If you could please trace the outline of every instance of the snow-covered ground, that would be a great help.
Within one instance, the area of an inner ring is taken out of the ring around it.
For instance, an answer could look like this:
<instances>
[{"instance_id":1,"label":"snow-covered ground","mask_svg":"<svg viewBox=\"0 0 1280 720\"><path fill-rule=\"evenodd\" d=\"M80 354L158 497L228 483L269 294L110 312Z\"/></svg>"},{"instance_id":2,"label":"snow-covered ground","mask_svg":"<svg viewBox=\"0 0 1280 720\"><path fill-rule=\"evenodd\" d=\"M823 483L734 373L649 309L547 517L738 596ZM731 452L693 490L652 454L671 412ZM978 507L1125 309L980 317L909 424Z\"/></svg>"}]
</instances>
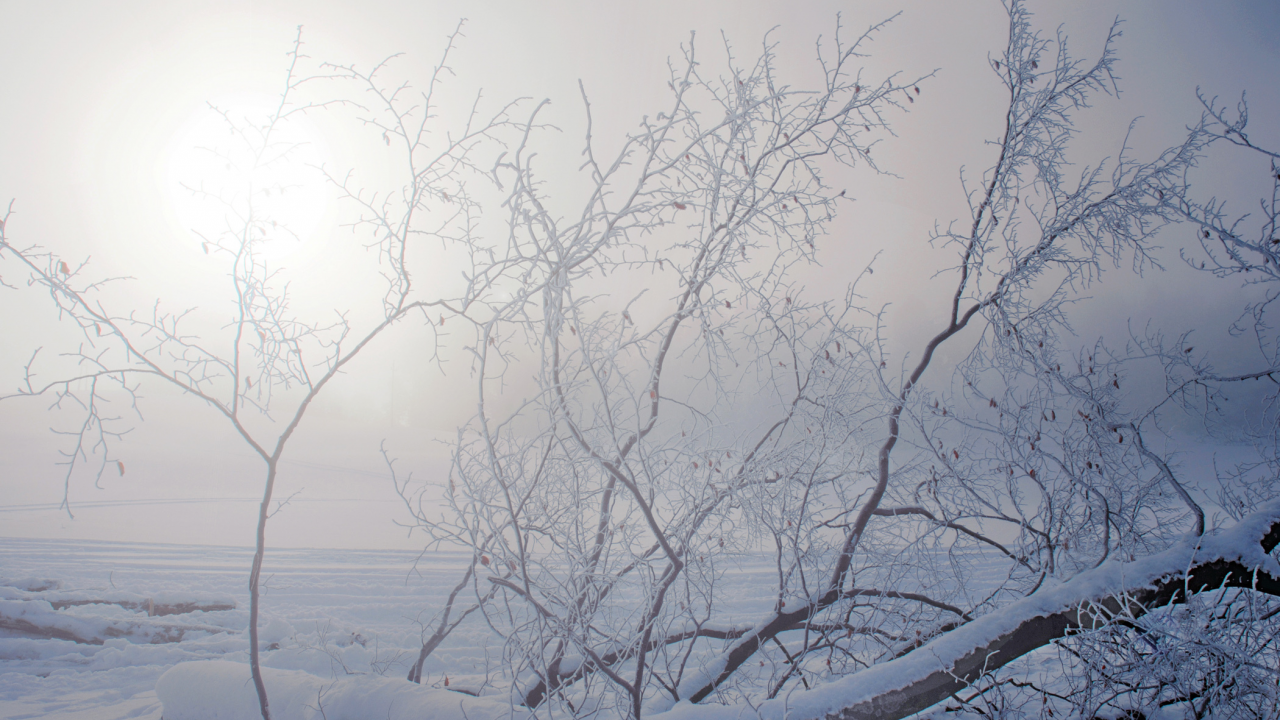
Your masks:
<instances>
[{"instance_id":1,"label":"snow-covered ground","mask_svg":"<svg viewBox=\"0 0 1280 720\"><path fill-rule=\"evenodd\" d=\"M249 702L248 717L257 713L247 668L248 572L253 551L247 548L0 538L0 619L8 627L0 630L0 717L98 720L162 718L164 692L187 694L185 705L202 704L179 669L157 688L159 677L179 663L204 660L237 664L201 669L202 683L224 674L243 679L241 697L208 699L209 704L226 704L224 714L209 706L203 718L236 716L237 701ZM283 549L269 551L265 562L262 631L264 667L283 671L266 675L277 716L322 717L317 706L324 702L330 718L342 715L334 703L363 703L361 717L370 709L365 694L376 689L383 702L408 708L428 703L466 704L468 717L512 716L508 699L486 684L485 668L501 665L501 648L489 646L491 636L480 622L459 628L425 665L421 688L403 681L420 645L418 621L427 622L459 578L463 556L437 552L419 560L416 552L394 551ZM751 581L769 568L745 565L737 575L744 592L736 593L734 613L744 620L768 607L769 599L749 591L769 584ZM30 627L13 629L21 621L103 644L34 637ZM396 717L393 706L369 717ZM456 692L460 688L482 692L479 699ZM301 704L296 714L284 713L291 700ZM172 710L166 720L180 720ZM447 672L450 690L442 688Z\"/></svg>"},{"instance_id":2,"label":"snow-covered ground","mask_svg":"<svg viewBox=\"0 0 1280 720\"><path fill-rule=\"evenodd\" d=\"M36 639L12 629L0 630L0 718L161 718L162 707L155 690L159 675L180 662L195 660L247 661L247 573L253 551L243 548L0 538L0 605L7 620L23 612L35 625L48 626L51 619L82 636L96 634L101 646L60 639ZM401 551L279 550L270 552L264 570L264 612L261 627L264 642L279 646L263 653L264 666L311 672L325 679L356 673L385 672L388 677L403 678L419 644L415 618L427 619L456 579L456 556L436 553L413 569L417 554ZM443 669L482 671L487 649L481 633L460 631L424 669L424 684L441 682ZM181 603L234 604L234 609L212 609L148 617L146 600L154 613L164 602L182 611ZM185 629L181 642L151 642L166 629ZM55 606L78 600L108 601L90 604Z\"/></svg>"},{"instance_id":3,"label":"snow-covered ground","mask_svg":"<svg viewBox=\"0 0 1280 720\"><path fill-rule=\"evenodd\" d=\"M248 672L246 577L253 551L247 548L0 538L0 718L213 720L258 718L257 700ZM530 717L512 699L503 668L503 649L477 612L428 659L420 686L404 679L421 643L420 623L429 623L462 573L466 556L440 552L424 556L404 551L281 549L268 552L263 574L262 661L274 717L283 720L328 720L348 718L469 720ZM1233 559L1280 576L1280 566L1255 545L1280 512L1274 501L1232 530L1128 564L1109 563L987 615L905 657L756 708L681 704L657 714L668 719L784 718L795 712L810 718L934 672L941 657L954 658L1002 634L1021 619L1058 612L1119 586L1140 587L1190 564L1193 556ZM745 558L728 575L722 619L732 627L767 616L773 569L764 555ZM1047 686L1061 681L1062 668L1052 647L1022 657L1015 672ZM1160 718L1183 717L1181 707L1160 708Z\"/></svg>"}]
</instances>

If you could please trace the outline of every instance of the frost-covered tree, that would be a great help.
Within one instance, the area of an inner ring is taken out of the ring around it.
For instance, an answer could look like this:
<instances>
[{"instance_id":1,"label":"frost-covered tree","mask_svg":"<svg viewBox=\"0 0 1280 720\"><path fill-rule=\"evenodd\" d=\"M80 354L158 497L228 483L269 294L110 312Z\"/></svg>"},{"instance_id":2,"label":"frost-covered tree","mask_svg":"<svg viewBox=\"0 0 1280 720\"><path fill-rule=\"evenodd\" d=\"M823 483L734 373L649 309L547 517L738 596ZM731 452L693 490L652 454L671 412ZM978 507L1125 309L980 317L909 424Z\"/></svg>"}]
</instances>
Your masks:
<instances>
[{"instance_id":1,"label":"frost-covered tree","mask_svg":"<svg viewBox=\"0 0 1280 720\"><path fill-rule=\"evenodd\" d=\"M498 135L520 125L511 116L513 104L484 115L478 105L454 127L437 109L433 93L448 70L448 53L459 34L456 30L423 93L385 83L385 63L369 69L335 65L308 66L299 28L279 103L271 113L247 116L215 107L226 122L230 144L207 148L236 178L224 188L194 180L189 191L225 213L222 225L196 229L212 273L224 275L229 316L212 318L200 308L167 311L158 298L152 308L123 308L106 292L125 278L94 278L88 259L65 258L36 244L16 245L12 202L0 225L0 257L13 260L29 286L46 290L62 321L74 324L83 336L77 348L66 354L74 368L49 380L36 348L20 389L1 398L52 396L56 407L76 417L71 430L54 430L68 437L63 507L72 514L71 479L86 464L99 480L105 471L125 473L124 461L113 454L114 444L128 429L129 419L103 409L122 396L140 421L139 391L149 382L166 383L218 413L263 462L263 483L256 530L256 549L249 575L249 651L251 672L264 720L271 715L259 661L260 584L268 519L287 502L274 499L277 474L290 441L314 401L358 356L365 355L391 327L413 319L434 331L447 315L465 312L489 290L482 270L460 285L417 283L409 269L430 264L442 253L481 268L492 254L475 232L476 207L467 185L493 157ZM392 149L395 165L388 189L357 186L350 174L317 167L348 207L352 232L379 260L368 270L385 282L362 308L334 308L319 316L296 312L291 304L300 279L272 263L271 244L292 231L273 214L270 199L294 189L272 179L271 167L293 163L300 148L281 133L299 114L333 112Z\"/></svg>"},{"instance_id":2,"label":"frost-covered tree","mask_svg":"<svg viewBox=\"0 0 1280 720\"><path fill-rule=\"evenodd\" d=\"M472 562L430 624L408 679L420 683L425 661L462 622L481 623L504 648L499 678L515 716L899 718L948 701L956 713L1082 715L1179 706L1198 716L1264 714L1275 703L1274 640L1280 583L1275 402L1280 356L1267 314L1275 297L1277 157L1249 140L1245 107L1230 115L1211 100L1180 144L1148 157L1074 157L1077 114L1116 89L1115 27L1095 60L1071 55L1064 35L1042 37L1021 2L1008 3L1008 46L990 62L1008 105L992 112L991 165L962 187L970 211L918 243L947 258L947 270L918 280L949 289L933 314L914 319L933 332L905 356L890 349L899 329L859 286L875 265L850 270L840 301L813 297L803 281L845 200L847 173L876 172L876 144L891 141L891 117L928 93L927 79L876 75L858 65L878 27L819 45L817 87L796 89L780 77L774 44L744 63L729 45L715 62L691 39L670 67L667 98L608 156L595 136L587 91L579 186L559 188L543 152L545 104L520 124L501 114L427 157L421 127L432 105L409 112L373 73L338 67L327 74L359 81L381 103L361 119L406 148L413 182L393 200L350 191L392 271L379 329L435 304L425 321L466 327L478 413L459 429L449 476L422 484L387 467L430 548L464 548ZM1196 232L1183 257L1196 268L1264 288L1240 298L1262 353L1248 372L1222 374L1182 336L1149 335L1082 345L1070 329L1071 307L1113 267L1149 274L1160 269L1154 238ZM224 409L213 388L242 394L239 365L205 365L210 390L151 358L190 365L189 342L159 318L143 322L98 311L56 256L21 250L3 243L86 331L109 321L130 365L105 364L93 377L156 373ZM1211 421L1235 387L1267 396L1254 428L1256 458L1216 478L1188 478L1171 458L1168 421L1179 412ZM1264 222L1237 218L1191 185L1199 159L1232 144L1273 159ZM454 299L418 298L406 270L417 221L462 244L466 290ZM477 167L498 192L488 205L451 183ZM1015 661L1040 648L1058 675L1050 683ZM1125 392L1155 365L1166 379L1159 396ZM273 337L290 326L262 324L250 303L239 323ZM350 345L328 341L323 372L337 372ZM128 344L131 330L164 338L155 351ZM763 605L743 616L743 572ZM67 382L23 392L72 392ZM503 142L480 165L483 142Z\"/></svg>"},{"instance_id":3,"label":"frost-covered tree","mask_svg":"<svg viewBox=\"0 0 1280 720\"><path fill-rule=\"evenodd\" d=\"M479 612L504 640L515 704L573 714L652 715L681 702L755 707L769 717L902 717L974 688L1002 687L996 671L1026 653L1068 635L1084 668L1104 664L1101 635L1076 635L1085 629L1142 634L1144 613L1206 592L1187 608L1249 606L1245 633L1274 618L1276 522L1274 414L1262 418L1259 462L1246 470L1271 484L1226 480L1226 493L1245 493L1230 529L1207 527L1205 480L1180 477L1166 453L1165 418L1178 407L1211 414L1224 389L1275 383L1280 362L1263 318L1274 291L1252 309L1266 353L1252 372L1225 376L1187 344L1148 336L1123 347L1079 344L1068 325L1069 309L1108 266L1129 265L1138 275L1160 269L1152 238L1189 219L1203 228L1207 254L1221 276L1268 268L1252 277L1274 280L1274 201L1259 239L1243 240L1215 203L1195 201L1188 178L1202 155L1224 140L1250 146L1242 124L1211 107L1180 144L1153 157L1071 160L1076 114L1114 90L1116 27L1092 62L1071 55L1064 36L1044 38L1020 2L1009 5L1009 44L990 66L1007 91L1008 107L992 115L994 163L965 188L971 213L926 240L954 263L929 281L953 288L933 317L917 318L937 331L903 360L890 357L884 314L858 292L855 271L844 303L810 301L797 282L843 194L832 179L847 166L867 166L892 108L920 96L921 81L869 77L853 63L868 35L822 56L825 85L802 93L776 77L771 45L753 62L708 77L689 46L670 74L670 104L647 117L616 157L600 158L589 133L583 151L592 187L569 214L552 214L566 200L540 178L529 139L499 167L507 198L511 299L477 324L475 377L481 412L459 434L453 471L438 495L404 482L402 492L435 543L470 548L475 559L409 675L419 680L424 659L465 613ZM725 578L746 555L772 555L771 612L730 622L734 601ZM1122 391L1139 362L1162 362L1169 386L1159 401L1139 405ZM492 398L518 372L536 376L538 389L508 414L491 413ZM1168 691L1160 700L1200 704L1204 693ZM1066 700L1082 713L1100 708L1077 693ZM967 701L974 707L994 696L984 690Z\"/></svg>"}]
</instances>

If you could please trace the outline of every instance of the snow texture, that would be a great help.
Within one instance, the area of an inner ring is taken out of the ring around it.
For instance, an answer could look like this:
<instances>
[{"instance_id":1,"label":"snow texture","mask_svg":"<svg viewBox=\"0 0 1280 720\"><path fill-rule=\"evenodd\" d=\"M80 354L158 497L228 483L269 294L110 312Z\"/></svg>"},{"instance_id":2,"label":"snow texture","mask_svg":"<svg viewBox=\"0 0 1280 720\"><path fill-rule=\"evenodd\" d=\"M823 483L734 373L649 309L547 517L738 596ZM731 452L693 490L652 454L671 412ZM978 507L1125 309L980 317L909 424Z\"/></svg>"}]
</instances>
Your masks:
<instances>
[{"instance_id":1,"label":"snow texture","mask_svg":"<svg viewBox=\"0 0 1280 720\"><path fill-rule=\"evenodd\" d=\"M0 628L0 717L66 720L254 719L260 716L247 662L247 594L242 588L251 553L248 549L0 539L0 565L9 579L0 580L0 615L101 640L97 645ZM530 713L512 706L510 688L499 684L502 648L490 645L484 626L462 628L427 661L422 686L403 679L416 654L420 631L412 619L428 622L430 609L438 607L465 558L442 553L414 569L414 553L319 550L283 550L268 554L261 642L264 672L274 717L280 720L335 718L523 718ZM1187 538L1165 552L1128 563L1110 562L984 616L903 657L807 690L798 690L753 708L654 702L645 715L656 720L712 720L750 718L801 720L820 717L924 678L1032 618L1054 614L1120 591L1149 587L1198 563L1229 559L1280 576L1280 564L1259 549L1259 540L1280 517L1280 501L1273 501L1232 529L1202 538ZM185 607L219 607L152 618L135 603L140 598ZM185 632L178 643L152 631L162 625L204 629ZM766 606L738 605L732 615L767 619ZM737 578L746 597L755 577L745 570ZM720 667L709 663L696 680L711 678ZM62 605L87 598L102 602ZM726 624L743 625L730 616Z\"/></svg>"}]
</instances>

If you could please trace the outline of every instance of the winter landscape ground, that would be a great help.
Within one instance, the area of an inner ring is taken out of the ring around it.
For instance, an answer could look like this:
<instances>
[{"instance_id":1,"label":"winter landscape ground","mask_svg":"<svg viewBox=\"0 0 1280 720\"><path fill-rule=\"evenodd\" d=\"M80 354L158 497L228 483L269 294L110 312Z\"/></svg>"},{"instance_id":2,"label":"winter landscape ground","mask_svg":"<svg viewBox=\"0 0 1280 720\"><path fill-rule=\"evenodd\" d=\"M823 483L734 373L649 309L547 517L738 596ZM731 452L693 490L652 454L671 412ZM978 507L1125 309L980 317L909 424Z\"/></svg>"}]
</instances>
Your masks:
<instances>
[{"instance_id":1,"label":"winter landscape ground","mask_svg":"<svg viewBox=\"0 0 1280 720\"><path fill-rule=\"evenodd\" d=\"M214 660L237 664L228 669L245 687L239 704L201 697L199 687L171 687L169 700L190 708L208 702L206 718L257 718L256 698L248 678L246 629L248 592L244 580L252 548L0 538L0 717L99 720L161 718L165 710L155 687L160 676L179 663ZM361 678L365 687L383 689L369 677L385 676L396 689L381 696L384 703L400 701L408 718L410 707L432 706L434 717L453 717L439 709L471 698L465 692L495 695L501 691L484 672L487 665L497 674L503 649L486 645L484 627L460 628L427 662L420 688L403 679L419 648L417 619L426 621L454 584L467 558L442 551L425 557L403 551L283 549L271 553L263 576L267 577L263 619L264 667L307 672L307 676L274 675L280 686L272 707L280 718L323 718L312 692L332 694L343 678ZM735 575L741 586L730 611L746 617L768 607L767 583L754 582L770 568L747 559ZM58 627L99 644L36 636L13 628L18 617L44 627ZM234 608L160 614L159 606L181 610L184 603L212 607L234 604ZM512 713L504 696L501 702L479 703L501 717ZM80 600L99 600L93 604L61 605ZM478 717L479 707L470 707L467 717ZM363 717L386 717L385 711Z\"/></svg>"},{"instance_id":2,"label":"winter landscape ground","mask_svg":"<svg viewBox=\"0 0 1280 720\"><path fill-rule=\"evenodd\" d=\"M252 560L253 548L241 547L0 538L0 718L78 720L221 718L252 720L259 714L247 663L247 593L244 568ZM280 549L268 555L262 628L263 660L273 692L273 716L283 718L522 717L528 714L511 706L503 671L503 651L479 619L458 629L426 662L421 687L403 680L420 647L418 621L429 621L468 564L461 553L320 549ZM741 557L727 577L734 585L723 621L729 625L755 620L770 608L771 557ZM169 672L181 663L225 662L225 667L191 665ZM240 686L240 695L228 697L224 690Z\"/></svg>"}]
</instances>

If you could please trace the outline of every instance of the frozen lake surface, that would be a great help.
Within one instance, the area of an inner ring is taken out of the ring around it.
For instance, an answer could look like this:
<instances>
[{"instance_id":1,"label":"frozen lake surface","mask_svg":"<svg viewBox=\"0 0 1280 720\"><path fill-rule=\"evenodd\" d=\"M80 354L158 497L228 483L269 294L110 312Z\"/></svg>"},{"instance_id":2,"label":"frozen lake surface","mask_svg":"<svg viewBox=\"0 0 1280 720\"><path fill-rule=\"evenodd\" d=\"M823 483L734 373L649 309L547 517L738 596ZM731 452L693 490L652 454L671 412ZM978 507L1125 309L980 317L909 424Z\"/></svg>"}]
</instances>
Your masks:
<instances>
[{"instance_id":1,"label":"frozen lake surface","mask_svg":"<svg viewBox=\"0 0 1280 720\"><path fill-rule=\"evenodd\" d=\"M249 548L0 538L0 603L10 627L0 630L0 717L111 720L118 718L160 718L163 708L155 690L158 677L176 664L197 659L247 663L248 573L253 552ZM358 674L382 674L389 678L404 678L420 647L419 622L428 622L461 576L467 556L442 551L424 556L405 551L269 549L263 571L263 667L306 671L322 678L340 678ZM501 664L502 649L482 622L469 620L424 665L423 685L439 687L448 672L454 687L485 688L487 667ZM735 575L741 582L726 620L749 620L768 608L773 569L760 560L744 564ZM38 625L64 627L82 636L95 635L102 645L39 637L13 628L12 617L24 615ZM231 609L202 609L160 616L156 608L168 606L180 611L182 605L235 606ZM181 642L154 642L180 631Z\"/></svg>"}]
</instances>

